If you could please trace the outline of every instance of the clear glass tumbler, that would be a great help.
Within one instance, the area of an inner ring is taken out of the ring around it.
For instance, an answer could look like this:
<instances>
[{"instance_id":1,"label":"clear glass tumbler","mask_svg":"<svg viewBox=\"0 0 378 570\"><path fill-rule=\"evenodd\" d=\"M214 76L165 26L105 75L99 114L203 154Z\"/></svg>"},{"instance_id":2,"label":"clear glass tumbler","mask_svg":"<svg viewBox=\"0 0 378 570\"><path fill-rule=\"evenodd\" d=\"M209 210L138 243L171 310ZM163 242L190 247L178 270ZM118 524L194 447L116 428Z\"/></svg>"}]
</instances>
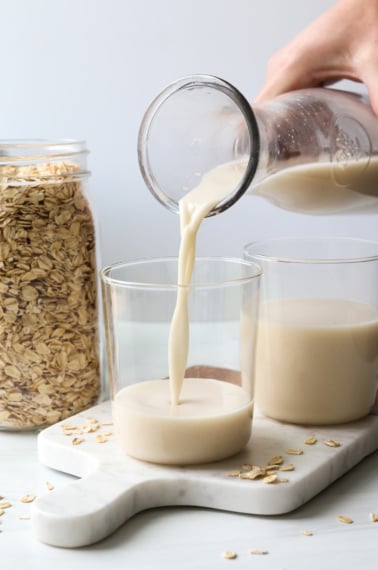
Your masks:
<instances>
[{"instance_id":1,"label":"clear glass tumbler","mask_svg":"<svg viewBox=\"0 0 378 570\"><path fill-rule=\"evenodd\" d=\"M168 356L168 341L171 321L178 294L176 257L125 262L102 269L103 297L111 397L116 436L120 447L129 455L145 461L167 464L193 464L214 461L234 454L244 447L250 438L253 409L254 360L255 337L259 299L260 268L256 264L237 259L215 258L198 258L195 263L192 283L189 287L189 306L190 340L185 376L178 405L171 404Z\"/></svg>"},{"instance_id":2,"label":"clear glass tumbler","mask_svg":"<svg viewBox=\"0 0 378 570\"><path fill-rule=\"evenodd\" d=\"M250 243L245 248L245 258L262 264L263 273L256 359L256 405L266 415L281 421L303 424L336 424L356 420L367 415L372 408L376 396L378 379L378 243L359 239L330 237L326 238L286 238Z\"/></svg>"}]
</instances>

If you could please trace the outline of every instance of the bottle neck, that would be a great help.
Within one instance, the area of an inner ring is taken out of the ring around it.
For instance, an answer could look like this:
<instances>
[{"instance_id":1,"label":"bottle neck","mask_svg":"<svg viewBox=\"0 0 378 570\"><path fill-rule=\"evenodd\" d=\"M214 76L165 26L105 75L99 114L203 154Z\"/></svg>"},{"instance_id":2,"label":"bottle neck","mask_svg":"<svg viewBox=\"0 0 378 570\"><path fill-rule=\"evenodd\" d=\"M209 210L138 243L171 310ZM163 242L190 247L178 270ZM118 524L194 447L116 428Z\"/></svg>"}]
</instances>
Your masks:
<instances>
[{"instance_id":1,"label":"bottle neck","mask_svg":"<svg viewBox=\"0 0 378 570\"><path fill-rule=\"evenodd\" d=\"M354 94L329 89L317 88L287 94L253 109L259 133L260 143L258 163L249 193L259 195L282 209L309 214L372 213L378 210L378 192L376 182L378 170L378 122L369 105Z\"/></svg>"}]
</instances>

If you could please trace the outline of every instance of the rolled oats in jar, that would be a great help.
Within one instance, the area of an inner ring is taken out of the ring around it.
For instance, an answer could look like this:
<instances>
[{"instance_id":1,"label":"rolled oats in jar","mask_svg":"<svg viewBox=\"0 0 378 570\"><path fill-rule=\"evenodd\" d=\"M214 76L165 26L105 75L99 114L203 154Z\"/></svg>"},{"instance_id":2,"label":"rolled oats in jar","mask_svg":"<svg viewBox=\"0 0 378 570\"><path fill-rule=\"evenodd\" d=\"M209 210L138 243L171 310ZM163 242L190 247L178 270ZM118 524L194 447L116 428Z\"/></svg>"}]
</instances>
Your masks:
<instances>
[{"instance_id":1,"label":"rolled oats in jar","mask_svg":"<svg viewBox=\"0 0 378 570\"><path fill-rule=\"evenodd\" d=\"M96 232L94 218L87 194L86 146L80 141L38 141L0 141L0 428L11 430L34 429L54 423L95 404L99 398L101 386L98 323Z\"/></svg>"}]
</instances>

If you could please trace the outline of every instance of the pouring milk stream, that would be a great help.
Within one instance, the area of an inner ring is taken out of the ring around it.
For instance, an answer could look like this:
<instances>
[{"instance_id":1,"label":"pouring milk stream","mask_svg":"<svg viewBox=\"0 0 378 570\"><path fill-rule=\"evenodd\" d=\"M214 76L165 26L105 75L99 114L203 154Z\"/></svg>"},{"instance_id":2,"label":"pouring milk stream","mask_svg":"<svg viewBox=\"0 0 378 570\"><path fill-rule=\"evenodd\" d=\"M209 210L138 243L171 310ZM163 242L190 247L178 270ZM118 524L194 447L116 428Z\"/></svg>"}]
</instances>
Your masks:
<instances>
[{"instance_id":1,"label":"pouring milk stream","mask_svg":"<svg viewBox=\"0 0 378 570\"><path fill-rule=\"evenodd\" d=\"M183 379L185 374L189 344L189 330L188 297L190 293L189 285L190 285L195 258L196 244L196 237L201 223L211 210L228 195L229 189L235 187L240 178L240 171L232 164L221 166L205 175L198 186L181 199L179 204L181 241L179 253L178 282L179 286L176 307L173 315L169 339L169 374L171 385L171 402L175 405L179 404L179 400Z\"/></svg>"},{"instance_id":2,"label":"pouring milk stream","mask_svg":"<svg viewBox=\"0 0 378 570\"><path fill-rule=\"evenodd\" d=\"M246 444L250 436L253 405L249 391L240 386L206 377L197 378L185 377L189 346L189 323L188 302L195 258L196 238L201 222L213 207L222 200L239 180L241 171L231 165L224 165L204 176L197 188L188 193L180 202L180 216L181 240L178 263L178 283L176 304L171 323L168 346L169 379L161 379L141 382L123 389L114 397L113 410L117 437L128 454L149 461L164 463L198 463L220 459L236 453ZM251 371L247 370L242 377L248 384L252 383ZM148 437L150 433L159 434L158 440L165 444L157 446L154 438ZM250 346L240 347L250 355Z\"/></svg>"}]
</instances>

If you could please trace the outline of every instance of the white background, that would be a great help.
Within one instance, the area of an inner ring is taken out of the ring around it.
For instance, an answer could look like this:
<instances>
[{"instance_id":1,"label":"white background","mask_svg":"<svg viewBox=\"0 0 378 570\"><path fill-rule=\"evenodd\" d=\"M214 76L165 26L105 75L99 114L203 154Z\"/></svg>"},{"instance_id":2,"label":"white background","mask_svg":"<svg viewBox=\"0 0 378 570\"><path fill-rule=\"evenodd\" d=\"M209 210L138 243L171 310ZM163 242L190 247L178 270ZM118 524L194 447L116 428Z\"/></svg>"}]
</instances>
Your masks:
<instances>
[{"instance_id":1,"label":"white background","mask_svg":"<svg viewBox=\"0 0 378 570\"><path fill-rule=\"evenodd\" d=\"M168 83L186 74L206 73L220 76L235 84L251 102L264 82L267 61L272 54L311 21L334 3L328 0L174 0L1 0L1 35L0 138L50 137L85 138L90 149L89 164L92 174L90 183L100 221L103 264L138 257L177 254L179 238L178 218L158 203L144 186L137 162L136 142L139 125L148 103ZM241 255L243 243L265 237L287 235L324 234L378 238L377 217L311 217L281 211L258 198L245 197L226 213L205 221L200 232L198 250L200 254Z\"/></svg>"}]
</instances>

